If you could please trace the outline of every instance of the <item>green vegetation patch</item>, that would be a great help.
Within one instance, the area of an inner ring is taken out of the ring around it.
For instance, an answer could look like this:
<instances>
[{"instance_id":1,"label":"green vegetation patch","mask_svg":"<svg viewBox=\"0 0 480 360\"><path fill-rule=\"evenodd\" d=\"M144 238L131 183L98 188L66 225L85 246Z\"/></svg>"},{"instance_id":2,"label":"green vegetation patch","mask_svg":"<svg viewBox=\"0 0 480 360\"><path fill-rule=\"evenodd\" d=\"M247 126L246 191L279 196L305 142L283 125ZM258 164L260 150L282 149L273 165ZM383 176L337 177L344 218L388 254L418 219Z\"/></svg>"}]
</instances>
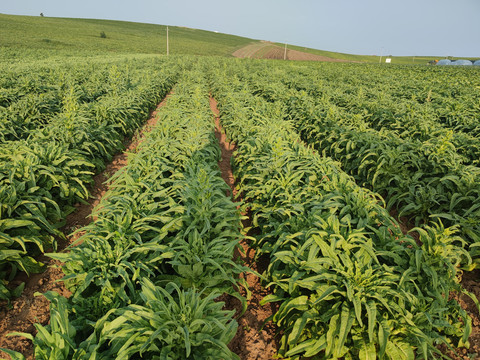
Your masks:
<instances>
[{"instance_id":1,"label":"green vegetation patch","mask_svg":"<svg viewBox=\"0 0 480 360\"><path fill-rule=\"evenodd\" d=\"M36 58L45 58L55 55L79 55L116 53L121 54L166 54L166 26L161 25L105 20L56 18L8 15L0 14L1 41L0 48L4 56L11 58L32 56ZM230 56L233 51L248 44L252 39L236 36L189 28L169 26L169 38L170 54L211 55L220 56Z\"/></svg>"}]
</instances>

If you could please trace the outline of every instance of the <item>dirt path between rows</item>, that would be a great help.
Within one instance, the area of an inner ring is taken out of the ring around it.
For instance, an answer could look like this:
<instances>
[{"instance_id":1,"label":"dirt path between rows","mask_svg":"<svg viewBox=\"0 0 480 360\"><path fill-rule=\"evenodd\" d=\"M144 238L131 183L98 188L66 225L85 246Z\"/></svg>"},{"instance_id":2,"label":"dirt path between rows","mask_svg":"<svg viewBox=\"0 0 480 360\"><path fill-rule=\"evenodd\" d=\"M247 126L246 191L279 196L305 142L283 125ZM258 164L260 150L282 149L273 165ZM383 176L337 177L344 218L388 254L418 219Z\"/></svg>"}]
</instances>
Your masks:
<instances>
[{"instance_id":1,"label":"dirt path between rows","mask_svg":"<svg viewBox=\"0 0 480 360\"><path fill-rule=\"evenodd\" d=\"M11 284L15 285L26 282L24 291L20 297L12 300L10 309L5 302L0 302L0 347L20 352L24 354L28 360L33 359L34 348L31 341L20 337L6 337L9 332L23 332L37 334L33 323L47 324L50 318L49 303L43 296L34 296L35 292L43 293L50 291L54 291L66 297L70 297L70 293L59 280L63 277L60 262L42 255L37 259L49 266L43 273L33 274L28 278L24 273L17 277ZM153 128L157 121L157 113L169 97L170 93L150 114L148 120L143 126L133 137L125 139L124 143L126 150L114 156L111 163L107 164L106 169L94 177L94 182L90 189L91 195L87 204L76 204L76 211L66 217L66 224L61 230L66 236L68 241L61 241L58 245L58 251L62 251L80 237L81 233L71 235L73 231L87 225L93 220L91 215L93 208L97 206L108 189L107 180L115 173L126 165L128 160L128 154L134 152L143 139L145 134ZM0 358L10 359L8 355L0 351Z\"/></svg>"},{"instance_id":2,"label":"dirt path between rows","mask_svg":"<svg viewBox=\"0 0 480 360\"><path fill-rule=\"evenodd\" d=\"M275 304L260 306L260 301L268 294L267 290L263 288L259 277L251 273L243 274L250 290L252 294L251 298L247 302L247 309L245 313L237 319L239 326L235 336L229 345L230 350L239 355L241 360L272 360L277 351L278 345L275 338L276 328L271 322L264 324L267 319L276 311ZM228 141L220 123L219 113L215 99L210 98L210 106L215 116L215 133L216 137L219 142L222 154L219 164L222 177L226 183L230 186L231 192L235 199L237 192L230 162L236 146ZM262 273L268 265L268 261L260 261L258 262L254 260L255 252L250 248L247 240L243 239L239 242L243 249L243 253L239 252L235 255L241 258L242 262L252 270ZM221 300L226 302L225 308L234 309L240 314L241 305L238 300L230 296L226 296ZM250 221L248 219L244 221L244 227L250 227Z\"/></svg>"}]
</instances>

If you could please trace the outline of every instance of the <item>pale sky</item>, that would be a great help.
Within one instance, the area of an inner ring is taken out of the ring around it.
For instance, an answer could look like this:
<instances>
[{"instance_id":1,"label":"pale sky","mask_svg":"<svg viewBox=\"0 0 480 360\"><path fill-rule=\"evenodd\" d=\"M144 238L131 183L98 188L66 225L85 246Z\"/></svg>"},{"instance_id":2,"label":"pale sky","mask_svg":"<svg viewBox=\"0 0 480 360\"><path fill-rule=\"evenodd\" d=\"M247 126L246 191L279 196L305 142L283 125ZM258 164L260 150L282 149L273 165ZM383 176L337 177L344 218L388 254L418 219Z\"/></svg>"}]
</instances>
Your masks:
<instances>
[{"instance_id":1,"label":"pale sky","mask_svg":"<svg viewBox=\"0 0 480 360\"><path fill-rule=\"evenodd\" d=\"M80 1L64 0L0 0L0 13L38 16L42 11L46 16L122 20L167 25L183 26L243 36L256 39L274 41L325 50L357 54L406 56L417 55L470 57L480 57L480 0L317 0L203 0L84 0Z\"/></svg>"}]
</instances>

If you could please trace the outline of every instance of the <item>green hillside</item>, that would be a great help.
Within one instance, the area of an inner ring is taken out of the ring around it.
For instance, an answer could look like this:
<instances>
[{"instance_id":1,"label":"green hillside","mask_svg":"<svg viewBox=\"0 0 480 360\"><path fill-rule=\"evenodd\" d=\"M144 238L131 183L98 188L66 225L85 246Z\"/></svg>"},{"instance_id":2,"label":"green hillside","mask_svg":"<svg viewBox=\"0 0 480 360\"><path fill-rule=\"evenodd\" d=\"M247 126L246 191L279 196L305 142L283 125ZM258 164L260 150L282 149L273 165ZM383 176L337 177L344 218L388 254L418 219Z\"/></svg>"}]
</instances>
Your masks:
<instances>
[{"instance_id":1,"label":"green hillside","mask_svg":"<svg viewBox=\"0 0 480 360\"><path fill-rule=\"evenodd\" d=\"M96 55L109 53L126 54L166 54L166 26L160 25L104 20L57 18L9 15L0 14L0 47L3 57L14 57L21 56L49 57L53 55ZM233 51L251 42L253 39L207 31L180 27L169 26L169 41L171 54L207 55L230 56ZM101 32L105 32L106 38L101 37Z\"/></svg>"},{"instance_id":2,"label":"green hillside","mask_svg":"<svg viewBox=\"0 0 480 360\"><path fill-rule=\"evenodd\" d=\"M162 25L106 20L39 17L41 16L24 16L0 14L0 61L19 58L23 60L70 56L89 56L110 54L166 54L166 26ZM182 27L169 26L170 55L201 55L232 56L232 52L258 40L238 36ZM372 55L357 55L333 52L302 47L289 44L287 48L331 58L359 62L379 63L380 57ZM442 57L393 57L392 64L425 64L429 61ZM104 33L106 37L102 38L100 33ZM285 44L276 44L282 47Z\"/></svg>"}]
</instances>

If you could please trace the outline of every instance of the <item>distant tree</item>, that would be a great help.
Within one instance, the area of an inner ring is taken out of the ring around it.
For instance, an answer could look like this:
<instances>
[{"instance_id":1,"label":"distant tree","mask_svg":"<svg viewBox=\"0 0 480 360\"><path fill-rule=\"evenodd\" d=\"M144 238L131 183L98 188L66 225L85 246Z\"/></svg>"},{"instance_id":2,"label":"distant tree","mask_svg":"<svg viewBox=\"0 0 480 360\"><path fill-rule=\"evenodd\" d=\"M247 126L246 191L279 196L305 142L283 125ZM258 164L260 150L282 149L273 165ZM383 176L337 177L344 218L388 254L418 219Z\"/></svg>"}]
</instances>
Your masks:
<instances>
[{"instance_id":1,"label":"distant tree","mask_svg":"<svg viewBox=\"0 0 480 360\"><path fill-rule=\"evenodd\" d=\"M107 37L104 31L103 31L101 32L100 33L100 37L103 38L107 38Z\"/></svg>"},{"instance_id":2,"label":"distant tree","mask_svg":"<svg viewBox=\"0 0 480 360\"><path fill-rule=\"evenodd\" d=\"M40 12L40 16L43 17L44 17L43 11L41 14Z\"/></svg>"}]
</instances>

